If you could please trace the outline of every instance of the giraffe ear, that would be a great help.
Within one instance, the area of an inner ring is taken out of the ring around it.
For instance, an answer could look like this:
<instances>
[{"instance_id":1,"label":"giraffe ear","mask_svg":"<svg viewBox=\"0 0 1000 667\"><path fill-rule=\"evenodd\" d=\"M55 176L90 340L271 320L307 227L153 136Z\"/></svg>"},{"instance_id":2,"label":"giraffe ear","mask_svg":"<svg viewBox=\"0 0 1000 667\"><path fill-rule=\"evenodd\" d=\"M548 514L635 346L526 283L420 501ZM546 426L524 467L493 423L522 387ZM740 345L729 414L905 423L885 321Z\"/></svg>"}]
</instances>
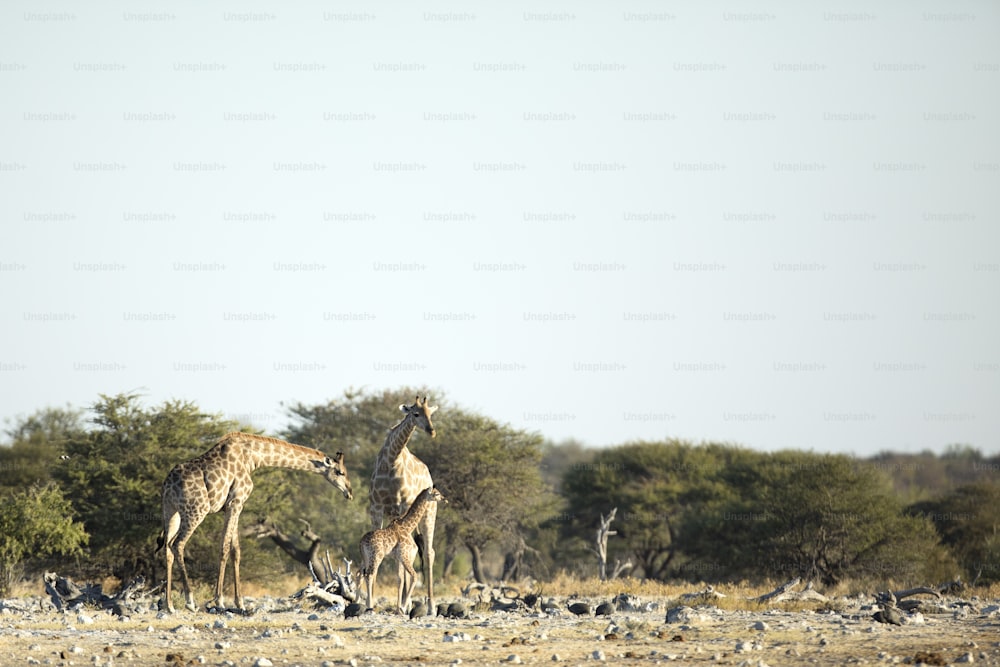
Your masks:
<instances>
[{"instance_id":1,"label":"giraffe ear","mask_svg":"<svg viewBox=\"0 0 1000 667\"><path fill-rule=\"evenodd\" d=\"M428 407L428 415L432 415L433 413L437 411L438 407L439 406L432 406Z\"/></svg>"},{"instance_id":2,"label":"giraffe ear","mask_svg":"<svg viewBox=\"0 0 1000 667\"><path fill-rule=\"evenodd\" d=\"M399 410L407 413L408 407L406 404L401 404L399 407Z\"/></svg>"}]
</instances>

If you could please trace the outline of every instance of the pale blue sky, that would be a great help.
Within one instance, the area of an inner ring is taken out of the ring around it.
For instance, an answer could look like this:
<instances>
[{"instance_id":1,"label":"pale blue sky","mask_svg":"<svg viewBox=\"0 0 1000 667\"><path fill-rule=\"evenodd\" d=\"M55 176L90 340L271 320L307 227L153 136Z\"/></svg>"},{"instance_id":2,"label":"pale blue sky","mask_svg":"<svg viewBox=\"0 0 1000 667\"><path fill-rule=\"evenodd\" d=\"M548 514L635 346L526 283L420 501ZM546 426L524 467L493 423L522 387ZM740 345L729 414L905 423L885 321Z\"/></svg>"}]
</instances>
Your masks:
<instances>
[{"instance_id":1,"label":"pale blue sky","mask_svg":"<svg viewBox=\"0 0 1000 667\"><path fill-rule=\"evenodd\" d=\"M734 442L757 448L855 452L940 450L952 442L1000 452L1000 41L1000 8L993 2L899 2L884 3L317 3L5 3L0 10L0 327L0 417L14 419L49 405L87 406L101 393L140 390L150 403L180 397L275 433L288 423L281 402L322 403L347 389L424 385L441 389L456 403L514 426L596 445L669 437Z\"/></svg>"}]
</instances>

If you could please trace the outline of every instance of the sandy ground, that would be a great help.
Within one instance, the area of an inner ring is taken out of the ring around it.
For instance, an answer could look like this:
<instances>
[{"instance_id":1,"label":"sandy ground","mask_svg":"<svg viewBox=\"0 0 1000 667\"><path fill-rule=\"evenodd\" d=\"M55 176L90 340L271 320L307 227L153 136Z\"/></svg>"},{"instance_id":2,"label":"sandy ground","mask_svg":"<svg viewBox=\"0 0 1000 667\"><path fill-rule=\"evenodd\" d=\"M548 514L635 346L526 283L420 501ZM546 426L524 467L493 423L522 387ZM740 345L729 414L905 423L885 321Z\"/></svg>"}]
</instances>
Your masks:
<instances>
[{"instance_id":1,"label":"sandy ground","mask_svg":"<svg viewBox=\"0 0 1000 667\"><path fill-rule=\"evenodd\" d=\"M413 620L386 612L345 619L341 611L303 606L284 598L249 600L258 610L248 616L182 611L169 616L150 609L122 619L88 607L59 613L43 597L0 601L0 665L97 665L388 665L527 664L665 663L749 666L878 664L1000 664L1000 605L997 600L951 599L930 602L901 626L876 623L863 600L842 600L837 611L801 609L724 610L708 604L684 609L676 622L665 623L666 610L680 605L677 599L642 599L640 611L618 612L609 617L576 616L564 610L553 614L526 611L472 613L469 619L422 618Z\"/></svg>"}]
</instances>

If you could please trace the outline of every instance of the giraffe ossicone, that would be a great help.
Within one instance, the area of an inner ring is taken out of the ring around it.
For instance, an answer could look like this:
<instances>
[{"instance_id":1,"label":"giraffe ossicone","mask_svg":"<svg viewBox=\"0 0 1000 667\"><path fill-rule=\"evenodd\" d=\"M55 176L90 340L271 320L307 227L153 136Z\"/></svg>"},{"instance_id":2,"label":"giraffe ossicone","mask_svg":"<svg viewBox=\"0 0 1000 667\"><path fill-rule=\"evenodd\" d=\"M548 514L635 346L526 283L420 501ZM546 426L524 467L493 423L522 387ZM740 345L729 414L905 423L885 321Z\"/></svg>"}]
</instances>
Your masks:
<instances>
[{"instance_id":1,"label":"giraffe ossicone","mask_svg":"<svg viewBox=\"0 0 1000 667\"><path fill-rule=\"evenodd\" d=\"M178 464L169 472L162 486L163 527L156 551L166 546L166 580L163 606L171 613L175 611L171 599L173 566L175 558L180 569L185 595L185 606L194 612L196 608L184 559L184 549L190 537L208 514L224 511L225 516L215 597L211 606L225 609L223 589L227 561L232 557L234 573L234 597L238 609L245 610L241 591L240 572L239 516L253 489L252 472L261 467L276 467L320 473L349 500L354 497L341 451L331 458L320 451L274 438L238 432L233 432L222 437L210 450L195 458Z\"/></svg>"}]
</instances>

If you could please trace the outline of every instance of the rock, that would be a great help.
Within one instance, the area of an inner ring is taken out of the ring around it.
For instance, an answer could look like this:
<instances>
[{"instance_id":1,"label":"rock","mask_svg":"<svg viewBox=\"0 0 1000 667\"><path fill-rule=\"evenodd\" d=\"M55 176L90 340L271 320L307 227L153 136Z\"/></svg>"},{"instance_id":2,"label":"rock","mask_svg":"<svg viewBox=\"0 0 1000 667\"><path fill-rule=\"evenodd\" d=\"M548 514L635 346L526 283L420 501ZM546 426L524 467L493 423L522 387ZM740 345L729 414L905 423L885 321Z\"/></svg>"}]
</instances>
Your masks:
<instances>
[{"instance_id":1,"label":"rock","mask_svg":"<svg viewBox=\"0 0 1000 667\"><path fill-rule=\"evenodd\" d=\"M973 654L970 652L966 652L955 660L956 663L974 663L975 661Z\"/></svg>"},{"instance_id":2,"label":"rock","mask_svg":"<svg viewBox=\"0 0 1000 667\"><path fill-rule=\"evenodd\" d=\"M273 667L274 663L269 659L265 657L260 657L253 663L254 667Z\"/></svg>"},{"instance_id":3,"label":"rock","mask_svg":"<svg viewBox=\"0 0 1000 667\"><path fill-rule=\"evenodd\" d=\"M214 648L218 650L225 650L231 648L231 643L227 641L219 641L214 644Z\"/></svg>"},{"instance_id":4,"label":"rock","mask_svg":"<svg viewBox=\"0 0 1000 667\"><path fill-rule=\"evenodd\" d=\"M668 609L666 615L666 623L685 623L702 622L710 620L708 616L687 606L681 606Z\"/></svg>"},{"instance_id":5,"label":"rock","mask_svg":"<svg viewBox=\"0 0 1000 667\"><path fill-rule=\"evenodd\" d=\"M94 624L94 619L90 616L82 612L77 615L76 620L78 624L85 625Z\"/></svg>"},{"instance_id":6,"label":"rock","mask_svg":"<svg viewBox=\"0 0 1000 667\"><path fill-rule=\"evenodd\" d=\"M754 642L750 641L738 641L735 646L735 653L741 653L755 650Z\"/></svg>"},{"instance_id":7,"label":"rock","mask_svg":"<svg viewBox=\"0 0 1000 667\"><path fill-rule=\"evenodd\" d=\"M770 630L770 628L766 622L758 620L760 621L755 622L751 629L758 631L765 631L765 632Z\"/></svg>"},{"instance_id":8,"label":"rock","mask_svg":"<svg viewBox=\"0 0 1000 667\"><path fill-rule=\"evenodd\" d=\"M550 659L552 661L556 662L561 661L561 657L557 654L553 654Z\"/></svg>"},{"instance_id":9,"label":"rock","mask_svg":"<svg viewBox=\"0 0 1000 667\"><path fill-rule=\"evenodd\" d=\"M522 658L516 654L511 654L506 658L506 662L513 664L523 664Z\"/></svg>"},{"instance_id":10,"label":"rock","mask_svg":"<svg viewBox=\"0 0 1000 667\"><path fill-rule=\"evenodd\" d=\"M594 650L591 655L591 659L598 661L606 661L606 657L604 652L600 650Z\"/></svg>"}]
</instances>

